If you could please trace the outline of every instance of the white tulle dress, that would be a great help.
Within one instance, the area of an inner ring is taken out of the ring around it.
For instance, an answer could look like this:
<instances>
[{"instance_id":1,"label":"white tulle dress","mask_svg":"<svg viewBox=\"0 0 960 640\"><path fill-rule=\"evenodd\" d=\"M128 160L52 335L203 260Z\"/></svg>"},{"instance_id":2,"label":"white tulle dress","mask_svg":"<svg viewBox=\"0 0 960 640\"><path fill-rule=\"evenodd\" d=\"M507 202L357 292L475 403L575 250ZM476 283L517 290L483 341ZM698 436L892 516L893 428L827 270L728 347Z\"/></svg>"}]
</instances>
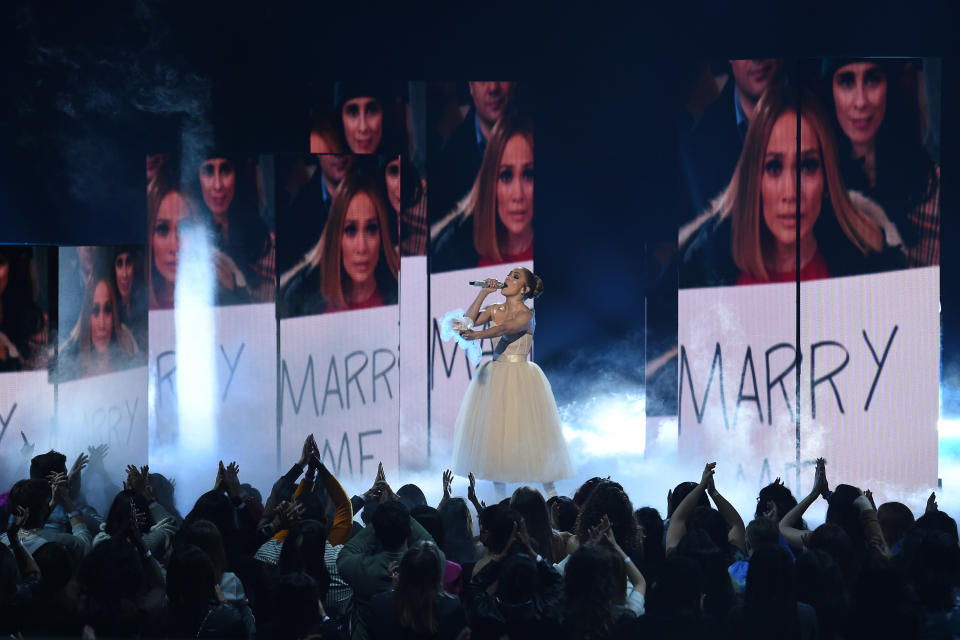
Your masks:
<instances>
[{"instance_id":1,"label":"white tulle dress","mask_svg":"<svg viewBox=\"0 0 960 640\"><path fill-rule=\"evenodd\" d=\"M551 482L572 476L574 472L550 383L538 365L526 360L532 345L532 331L496 339L494 360L486 362L476 370L464 397L455 426L452 469L457 475L465 476L472 472L479 478L500 482Z\"/></svg>"}]
</instances>

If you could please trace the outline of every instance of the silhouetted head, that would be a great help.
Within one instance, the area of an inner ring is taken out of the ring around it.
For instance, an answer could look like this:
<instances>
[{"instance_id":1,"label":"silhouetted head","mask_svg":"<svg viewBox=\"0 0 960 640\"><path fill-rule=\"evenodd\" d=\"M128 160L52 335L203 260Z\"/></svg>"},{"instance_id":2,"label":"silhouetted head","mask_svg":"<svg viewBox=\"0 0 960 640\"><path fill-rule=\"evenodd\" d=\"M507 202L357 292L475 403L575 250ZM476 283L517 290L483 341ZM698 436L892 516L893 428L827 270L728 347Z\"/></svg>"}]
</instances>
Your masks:
<instances>
[{"instance_id":1,"label":"silhouetted head","mask_svg":"<svg viewBox=\"0 0 960 640\"><path fill-rule=\"evenodd\" d=\"M445 530L443 521L437 509L424 504L425 505L416 506L410 510L410 516L418 522L431 536L437 545L442 549L445 543Z\"/></svg>"},{"instance_id":2,"label":"silhouetted head","mask_svg":"<svg viewBox=\"0 0 960 640\"><path fill-rule=\"evenodd\" d=\"M749 523L746 528L746 538L747 550L752 553L760 548L779 545L779 529L776 521L760 516Z\"/></svg>"},{"instance_id":3,"label":"silhouetted head","mask_svg":"<svg viewBox=\"0 0 960 640\"><path fill-rule=\"evenodd\" d=\"M511 536L515 525L519 526L522 516L515 510L508 506L497 504L485 508L479 516L480 522L481 540L489 551L496 554L502 552Z\"/></svg>"},{"instance_id":4,"label":"silhouetted head","mask_svg":"<svg viewBox=\"0 0 960 640\"><path fill-rule=\"evenodd\" d=\"M374 529L375 536L385 551L398 551L403 545L410 534L410 516L408 508L399 501L392 500L379 504L371 519L371 523Z\"/></svg>"},{"instance_id":5,"label":"silhouetted head","mask_svg":"<svg viewBox=\"0 0 960 640\"><path fill-rule=\"evenodd\" d=\"M796 506L797 501L788 487L782 484L774 482L767 485L759 491L757 506L755 512L755 518L764 517L765 514L770 513L773 517L774 521L779 522L792 508Z\"/></svg>"},{"instance_id":6,"label":"silhouetted head","mask_svg":"<svg viewBox=\"0 0 960 640\"><path fill-rule=\"evenodd\" d=\"M668 506L667 518L672 517L674 511L687 495L693 491L697 486L697 482L680 482L673 490L670 495ZM706 493L702 493L698 506L710 507L710 503Z\"/></svg>"},{"instance_id":7,"label":"silhouetted head","mask_svg":"<svg viewBox=\"0 0 960 640\"><path fill-rule=\"evenodd\" d=\"M45 479L49 473L67 473L66 456L59 452L53 450L33 457L30 466L30 477L33 479Z\"/></svg>"},{"instance_id":8,"label":"silhouetted head","mask_svg":"<svg viewBox=\"0 0 960 640\"><path fill-rule=\"evenodd\" d=\"M864 537L860 523L859 510L853 503L863 493L860 489L851 485L839 484L834 490L829 502L826 518L826 522L836 524L842 527L852 542L854 551L860 553L864 548Z\"/></svg>"},{"instance_id":9,"label":"silhouetted head","mask_svg":"<svg viewBox=\"0 0 960 640\"><path fill-rule=\"evenodd\" d=\"M472 517L466 501L461 498L451 498L442 505L439 512L443 525L444 538L442 542L438 541L448 560L461 564L473 562L476 558L473 533Z\"/></svg>"},{"instance_id":10,"label":"silhouetted head","mask_svg":"<svg viewBox=\"0 0 960 640\"><path fill-rule=\"evenodd\" d=\"M579 509L572 499L565 496L553 496L547 500L548 509L552 513L554 505L558 505L557 510L557 519L553 523L554 528L561 532L574 533L575 524Z\"/></svg>"},{"instance_id":11,"label":"silhouetted head","mask_svg":"<svg viewBox=\"0 0 960 640\"><path fill-rule=\"evenodd\" d=\"M415 507L427 505L427 500L422 490L415 484L410 483L402 486L396 491L397 498L412 512Z\"/></svg>"},{"instance_id":12,"label":"silhouetted head","mask_svg":"<svg viewBox=\"0 0 960 640\"><path fill-rule=\"evenodd\" d=\"M878 506L877 515L885 540L891 548L902 540L904 536L915 524L914 516L907 506L898 502L888 502Z\"/></svg>"}]
</instances>

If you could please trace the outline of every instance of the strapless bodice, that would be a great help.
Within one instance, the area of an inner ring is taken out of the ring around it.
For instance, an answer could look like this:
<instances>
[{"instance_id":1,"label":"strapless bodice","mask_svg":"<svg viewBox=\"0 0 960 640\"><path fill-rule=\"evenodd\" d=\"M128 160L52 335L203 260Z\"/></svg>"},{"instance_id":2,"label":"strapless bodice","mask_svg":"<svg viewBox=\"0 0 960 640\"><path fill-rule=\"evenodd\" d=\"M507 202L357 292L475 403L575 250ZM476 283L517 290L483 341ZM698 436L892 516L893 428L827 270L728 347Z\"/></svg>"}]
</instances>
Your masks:
<instances>
[{"instance_id":1,"label":"strapless bodice","mask_svg":"<svg viewBox=\"0 0 960 640\"><path fill-rule=\"evenodd\" d=\"M494 340L494 361L503 355L527 357L532 347L532 332L527 331L517 334L500 336ZM498 323L491 322L491 326L496 326Z\"/></svg>"}]
</instances>

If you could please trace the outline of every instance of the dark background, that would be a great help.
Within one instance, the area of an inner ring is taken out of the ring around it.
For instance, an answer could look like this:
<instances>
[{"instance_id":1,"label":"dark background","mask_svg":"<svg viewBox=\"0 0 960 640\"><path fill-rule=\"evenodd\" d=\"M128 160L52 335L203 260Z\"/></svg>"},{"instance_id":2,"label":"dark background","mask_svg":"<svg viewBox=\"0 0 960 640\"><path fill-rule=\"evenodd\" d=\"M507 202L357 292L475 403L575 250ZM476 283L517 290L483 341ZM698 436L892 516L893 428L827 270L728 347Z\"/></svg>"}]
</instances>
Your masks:
<instances>
[{"instance_id":1,"label":"dark background","mask_svg":"<svg viewBox=\"0 0 960 640\"><path fill-rule=\"evenodd\" d=\"M606 363L622 377L642 381L646 292L653 277L645 265L657 243L675 238L674 203L679 189L674 124L688 82L685 71L696 58L794 57L832 54L944 56L942 114L957 113L956 12L945 3L751 3L704 1L646 8L479 3L453 8L444 4L414 8L366 3L237 3L220 1L176 4L142 0L125 3L6 2L1 9L4 72L0 148L0 242L115 244L145 241L144 155L149 151L178 149L183 131L212 135L242 151L307 151L307 84L357 75L410 79L520 79L537 87L537 268L546 282L546 293L537 304L544 321L538 334L537 357L549 369L578 372ZM960 281L960 256L953 250L960 228L951 214L957 191L957 124L948 114L942 125L942 226L943 370L945 386L960 381L959 300L950 284ZM960 412L960 403L944 393L944 410Z\"/></svg>"}]
</instances>

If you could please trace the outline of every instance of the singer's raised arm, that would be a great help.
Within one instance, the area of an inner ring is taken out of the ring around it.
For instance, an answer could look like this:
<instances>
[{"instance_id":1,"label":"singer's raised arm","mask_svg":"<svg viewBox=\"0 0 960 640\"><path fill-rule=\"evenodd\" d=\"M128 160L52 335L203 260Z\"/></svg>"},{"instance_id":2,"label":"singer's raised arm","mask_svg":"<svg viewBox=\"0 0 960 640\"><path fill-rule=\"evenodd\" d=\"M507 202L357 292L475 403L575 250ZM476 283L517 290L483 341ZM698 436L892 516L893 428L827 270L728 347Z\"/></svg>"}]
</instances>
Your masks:
<instances>
[{"instance_id":1,"label":"singer's raised arm","mask_svg":"<svg viewBox=\"0 0 960 640\"><path fill-rule=\"evenodd\" d=\"M487 329L480 331L475 330L463 332L461 335L467 340L488 339L506 335L510 335L524 332L530 328L533 316L533 312L524 307L524 309L516 312L500 323Z\"/></svg>"},{"instance_id":2,"label":"singer's raised arm","mask_svg":"<svg viewBox=\"0 0 960 640\"><path fill-rule=\"evenodd\" d=\"M480 310L485 298L500 287L495 286L489 286L482 289L464 315L471 319L475 326L482 325L490 320L491 313L488 309ZM487 279L488 286L491 283L499 284L495 279Z\"/></svg>"}]
</instances>

